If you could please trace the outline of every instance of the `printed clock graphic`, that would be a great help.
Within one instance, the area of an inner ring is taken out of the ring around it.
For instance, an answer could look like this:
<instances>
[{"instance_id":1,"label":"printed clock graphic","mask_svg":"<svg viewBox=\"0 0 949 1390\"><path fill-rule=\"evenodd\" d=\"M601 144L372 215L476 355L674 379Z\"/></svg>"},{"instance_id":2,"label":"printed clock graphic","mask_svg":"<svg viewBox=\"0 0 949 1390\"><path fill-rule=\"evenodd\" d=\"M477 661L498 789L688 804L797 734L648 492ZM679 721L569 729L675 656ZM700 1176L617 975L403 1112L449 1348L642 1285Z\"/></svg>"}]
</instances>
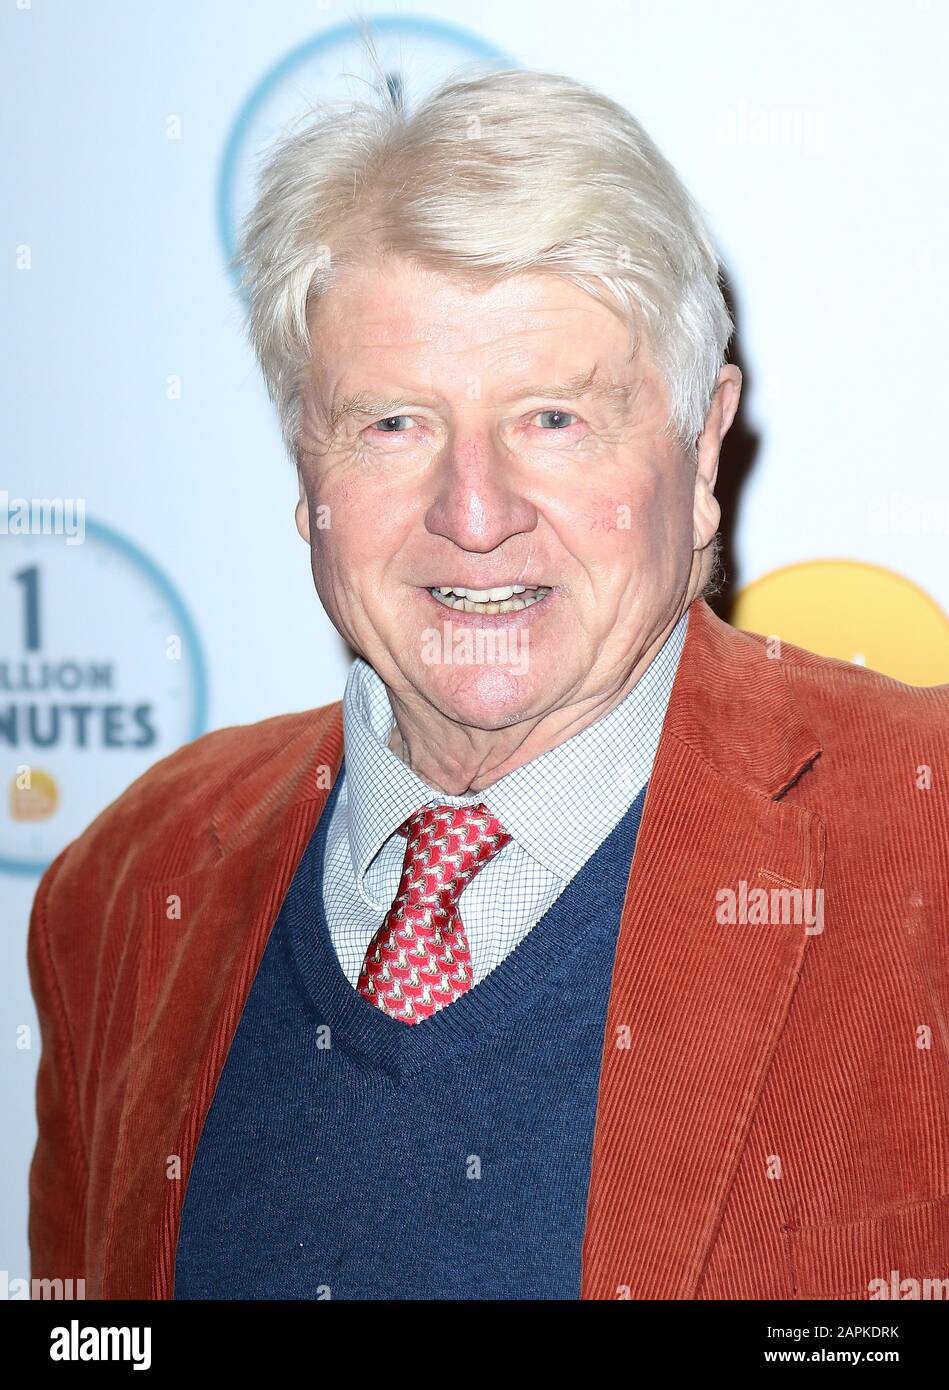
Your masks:
<instances>
[{"instance_id":1,"label":"printed clock graphic","mask_svg":"<svg viewBox=\"0 0 949 1390\"><path fill-rule=\"evenodd\" d=\"M15 534L12 523L0 539L0 754L4 800L0 822L0 871L37 874L143 771L181 745L200 735L206 727L207 689L204 662L196 629L179 595L155 563L133 543L105 525L86 519L82 540L59 534L39 534L34 514L29 534Z\"/></svg>"}]
</instances>

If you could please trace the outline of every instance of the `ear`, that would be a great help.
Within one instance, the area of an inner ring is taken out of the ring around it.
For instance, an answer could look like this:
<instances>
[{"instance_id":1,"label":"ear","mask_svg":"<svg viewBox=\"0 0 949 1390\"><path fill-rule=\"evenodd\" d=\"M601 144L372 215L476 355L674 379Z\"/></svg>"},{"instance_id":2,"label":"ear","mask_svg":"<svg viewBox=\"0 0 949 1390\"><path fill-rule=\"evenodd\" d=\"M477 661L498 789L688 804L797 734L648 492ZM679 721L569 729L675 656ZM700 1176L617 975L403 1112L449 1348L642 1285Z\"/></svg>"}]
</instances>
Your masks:
<instances>
[{"instance_id":1,"label":"ear","mask_svg":"<svg viewBox=\"0 0 949 1390\"><path fill-rule=\"evenodd\" d=\"M693 515L693 549L705 549L718 530L721 514L720 506L714 495L722 441L733 421L738 405L742 381L740 369L735 364L727 364L721 369L702 431L696 442L696 470Z\"/></svg>"},{"instance_id":2,"label":"ear","mask_svg":"<svg viewBox=\"0 0 949 1390\"><path fill-rule=\"evenodd\" d=\"M310 540L310 530L308 500L306 494L302 471L298 466L299 499L295 507L294 516L296 527L302 538L309 544Z\"/></svg>"}]
</instances>

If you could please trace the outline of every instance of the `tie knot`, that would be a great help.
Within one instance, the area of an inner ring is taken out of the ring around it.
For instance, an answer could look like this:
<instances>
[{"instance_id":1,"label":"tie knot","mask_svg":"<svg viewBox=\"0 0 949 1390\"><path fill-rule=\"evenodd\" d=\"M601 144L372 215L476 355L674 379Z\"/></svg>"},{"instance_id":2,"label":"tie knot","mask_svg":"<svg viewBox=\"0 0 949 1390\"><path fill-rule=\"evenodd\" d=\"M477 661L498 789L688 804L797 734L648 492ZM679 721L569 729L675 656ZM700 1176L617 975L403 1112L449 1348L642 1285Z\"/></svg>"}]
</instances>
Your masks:
<instances>
[{"instance_id":1,"label":"tie knot","mask_svg":"<svg viewBox=\"0 0 949 1390\"><path fill-rule=\"evenodd\" d=\"M482 802L472 806L439 805L420 808L398 828L407 839L404 874L424 898L444 907L455 900L469 881L512 838Z\"/></svg>"}]
</instances>

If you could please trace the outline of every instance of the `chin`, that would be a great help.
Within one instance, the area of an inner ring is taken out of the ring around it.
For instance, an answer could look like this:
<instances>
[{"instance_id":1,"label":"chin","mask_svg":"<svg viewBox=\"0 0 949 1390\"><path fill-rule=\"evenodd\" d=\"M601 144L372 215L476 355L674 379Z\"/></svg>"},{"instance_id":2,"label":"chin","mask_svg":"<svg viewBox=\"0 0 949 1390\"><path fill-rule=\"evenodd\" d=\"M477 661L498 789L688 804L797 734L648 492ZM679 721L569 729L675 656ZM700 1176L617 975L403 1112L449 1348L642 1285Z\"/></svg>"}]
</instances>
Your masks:
<instances>
[{"instance_id":1,"label":"chin","mask_svg":"<svg viewBox=\"0 0 949 1390\"><path fill-rule=\"evenodd\" d=\"M441 667L435 675L430 667L423 674L419 687L427 698L448 717L466 727L493 730L503 729L533 714L538 692L537 674L529 670L520 675L514 670L502 667L456 668Z\"/></svg>"}]
</instances>

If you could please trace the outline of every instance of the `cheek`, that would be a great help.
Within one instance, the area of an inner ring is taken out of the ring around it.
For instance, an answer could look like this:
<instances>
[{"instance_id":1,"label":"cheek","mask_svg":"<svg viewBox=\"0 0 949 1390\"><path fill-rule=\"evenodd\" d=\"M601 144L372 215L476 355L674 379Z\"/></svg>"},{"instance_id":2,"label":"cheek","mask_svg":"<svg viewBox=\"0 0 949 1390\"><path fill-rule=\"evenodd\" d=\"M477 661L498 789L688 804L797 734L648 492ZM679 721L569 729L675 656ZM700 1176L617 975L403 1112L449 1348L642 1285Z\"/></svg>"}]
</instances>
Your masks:
<instances>
[{"instance_id":1,"label":"cheek","mask_svg":"<svg viewBox=\"0 0 949 1390\"><path fill-rule=\"evenodd\" d=\"M316 483L311 496L311 537L313 544L314 563L323 572L360 572L372 559L385 553L384 534L390 512L374 503L373 498L349 479L330 477Z\"/></svg>"},{"instance_id":2,"label":"cheek","mask_svg":"<svg viewBox=\"0 0 949 1390\"><path fill-rule=\"evenodd\" d=\"M692 560L692 491L688 474L681 460L673 458L617 487L586 503L583 540L574 532L584 551L583 564L591 575L602 611L612 613L619 628L623 628L621 613L627 612L634 625L640 621L640 607L660 604L664 595L680 586Z\"/></svg>"},{"instance_id":3,"label":"cheek","mask_svg":"<svg viewBox=\"0 0 949 1390\"><path fill-rule=\"evenodd\" d=\"M592 539L621 552L631 548L641 551L663 549L678 542L687 533L691 537L692 494L686 476L657 473L640 479L623 491L616 490L587 504L585 525Z\"/></svg>"},{"instance_id":4,"label":"cheek","mask_svg":"<svg viewBox=\"0 0 949 1390\"><path fill-rule=\"evenodd\" d=\"M591 534L605 537L617 532L620 537L628 536L639 509L628 495L617 494L596 499L588 514L588 524Z\"/></svg>"}]
</instances>

